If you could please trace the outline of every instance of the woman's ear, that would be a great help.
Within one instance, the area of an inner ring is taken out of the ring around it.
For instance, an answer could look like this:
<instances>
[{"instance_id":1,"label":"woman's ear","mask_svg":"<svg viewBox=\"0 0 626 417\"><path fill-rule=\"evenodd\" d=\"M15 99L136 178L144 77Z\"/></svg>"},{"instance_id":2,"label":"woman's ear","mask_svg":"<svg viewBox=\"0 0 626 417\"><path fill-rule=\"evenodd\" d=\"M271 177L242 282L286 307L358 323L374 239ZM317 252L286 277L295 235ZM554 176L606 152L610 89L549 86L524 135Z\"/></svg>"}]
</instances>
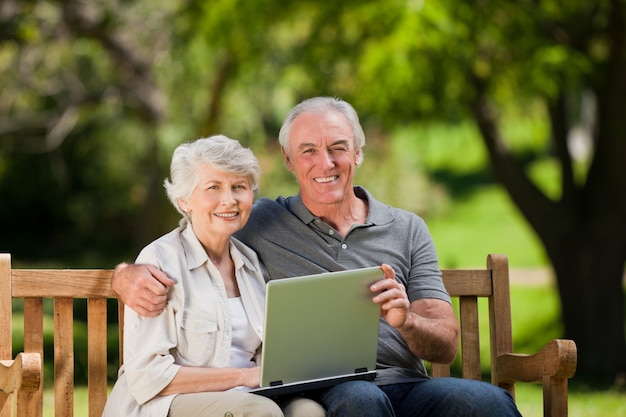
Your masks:
<instances>
[{"instance_id":1,"label":"woman's ear","mask_svg":"<svg viewBox=\"0 0 626 417\"><path fill-rule=\"evenodd\" d=\"M182 198L178 198L177 201L180 208L183 212L188 213L189 213L189 208L187 202L183 199Z\"/></svg>"}]
</instances>

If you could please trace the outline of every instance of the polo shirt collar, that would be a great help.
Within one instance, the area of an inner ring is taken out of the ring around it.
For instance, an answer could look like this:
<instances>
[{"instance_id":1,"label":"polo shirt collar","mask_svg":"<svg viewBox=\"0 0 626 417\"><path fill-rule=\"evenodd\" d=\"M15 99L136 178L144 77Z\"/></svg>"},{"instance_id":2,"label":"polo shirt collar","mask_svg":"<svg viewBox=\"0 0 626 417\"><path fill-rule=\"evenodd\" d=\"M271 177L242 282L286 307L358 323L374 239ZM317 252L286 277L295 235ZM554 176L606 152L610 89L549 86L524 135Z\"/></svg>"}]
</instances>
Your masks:
<instances>
[{"instance_id":1,"label":"polo shirt collar","mask_svg":"<svg viewBox=\"0 0 626 417\"><path fill-rule=\"evenodd\" d=\"M368 215L365 224L378 225L386 224L392 221L393 217L388 206L378 201L364 188L360 186L355 186L354 189L356 196L368 202ZM305 206L299 194L288 198L288 207L290 211L300 219L303 223L308 224L314 221L317 217L312 214Z\"/></svg>"}]
</instances>

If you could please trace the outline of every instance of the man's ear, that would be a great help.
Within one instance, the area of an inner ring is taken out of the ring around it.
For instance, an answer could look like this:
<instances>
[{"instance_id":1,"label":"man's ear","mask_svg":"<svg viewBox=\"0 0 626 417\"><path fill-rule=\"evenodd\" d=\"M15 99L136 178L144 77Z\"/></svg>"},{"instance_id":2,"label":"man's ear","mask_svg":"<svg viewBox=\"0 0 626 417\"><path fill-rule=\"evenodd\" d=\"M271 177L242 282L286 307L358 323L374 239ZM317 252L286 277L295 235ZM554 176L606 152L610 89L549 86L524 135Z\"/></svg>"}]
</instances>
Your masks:
<instances>
[{"instance_id":1,"label":"man's ear","mask_svg":"<svg viewBox=\"0 0 626 417\"><path fill-rule=\"evenodd\" d=\"M285 163L286 166L289 171L293 171L294 169L293 163L292 163L290 155L289 155L284 146L281 146L281 150L284 157Z\"/></svg>"},{"instance_id":2,"label":"man's ear","mask_svg":"<svg viewBox=\"0 0 626 417\"><path fill-rule=\"evenodd\" d=\"M355 166L358 167L360 166L363 160L363 156L361 150L357 150L355 154Z\"/></svg>"}]
</instances>

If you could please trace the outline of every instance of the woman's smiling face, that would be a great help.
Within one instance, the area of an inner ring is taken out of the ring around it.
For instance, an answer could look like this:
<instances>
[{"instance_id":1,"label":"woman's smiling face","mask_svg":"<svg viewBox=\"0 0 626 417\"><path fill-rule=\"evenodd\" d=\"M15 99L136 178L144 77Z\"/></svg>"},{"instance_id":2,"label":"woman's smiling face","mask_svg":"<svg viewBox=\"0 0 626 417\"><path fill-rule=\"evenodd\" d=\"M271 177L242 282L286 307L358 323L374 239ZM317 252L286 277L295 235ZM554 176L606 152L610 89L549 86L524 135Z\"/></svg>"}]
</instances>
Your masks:
<instances>
[{"instance_id":1,"label":"woman's smiling face","mask_svg":"<svg viewBox=\"0 0 626 417\"><path fill-rule=\"evenodd\" d=\"M212 239L216 237L228 238L243 227L249 218L254 197L250 182L247 177L215 169L211 164L204 164L199 168L198 181L196 186L188 199L181 199L180 203L182 208L188 211L195 234L204 244L204 239Z\"/></svg>"}]
</instances>

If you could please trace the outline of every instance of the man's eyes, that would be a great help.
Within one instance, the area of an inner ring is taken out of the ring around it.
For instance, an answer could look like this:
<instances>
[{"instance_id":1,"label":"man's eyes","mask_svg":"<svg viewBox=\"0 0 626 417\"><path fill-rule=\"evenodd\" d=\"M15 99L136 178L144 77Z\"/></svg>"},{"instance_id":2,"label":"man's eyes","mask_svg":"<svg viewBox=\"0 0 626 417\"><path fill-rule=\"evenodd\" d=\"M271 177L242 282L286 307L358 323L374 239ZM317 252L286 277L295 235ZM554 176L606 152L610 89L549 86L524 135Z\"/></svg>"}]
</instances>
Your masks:
<instances>
[{"instance_id":1,"label":"man's eyes","mask_svg":"<svg viewBox=\"0 0 626 417\"><path fill-rule=\"evenodd\" d=\"M329 153L336 152L346 152L348 151L348 147L344 146L334 146L328 149ZM307 148L302 151L302 153L307 154L315 153L317 150L313 148Z\"/></svg>"}]
</instances>

